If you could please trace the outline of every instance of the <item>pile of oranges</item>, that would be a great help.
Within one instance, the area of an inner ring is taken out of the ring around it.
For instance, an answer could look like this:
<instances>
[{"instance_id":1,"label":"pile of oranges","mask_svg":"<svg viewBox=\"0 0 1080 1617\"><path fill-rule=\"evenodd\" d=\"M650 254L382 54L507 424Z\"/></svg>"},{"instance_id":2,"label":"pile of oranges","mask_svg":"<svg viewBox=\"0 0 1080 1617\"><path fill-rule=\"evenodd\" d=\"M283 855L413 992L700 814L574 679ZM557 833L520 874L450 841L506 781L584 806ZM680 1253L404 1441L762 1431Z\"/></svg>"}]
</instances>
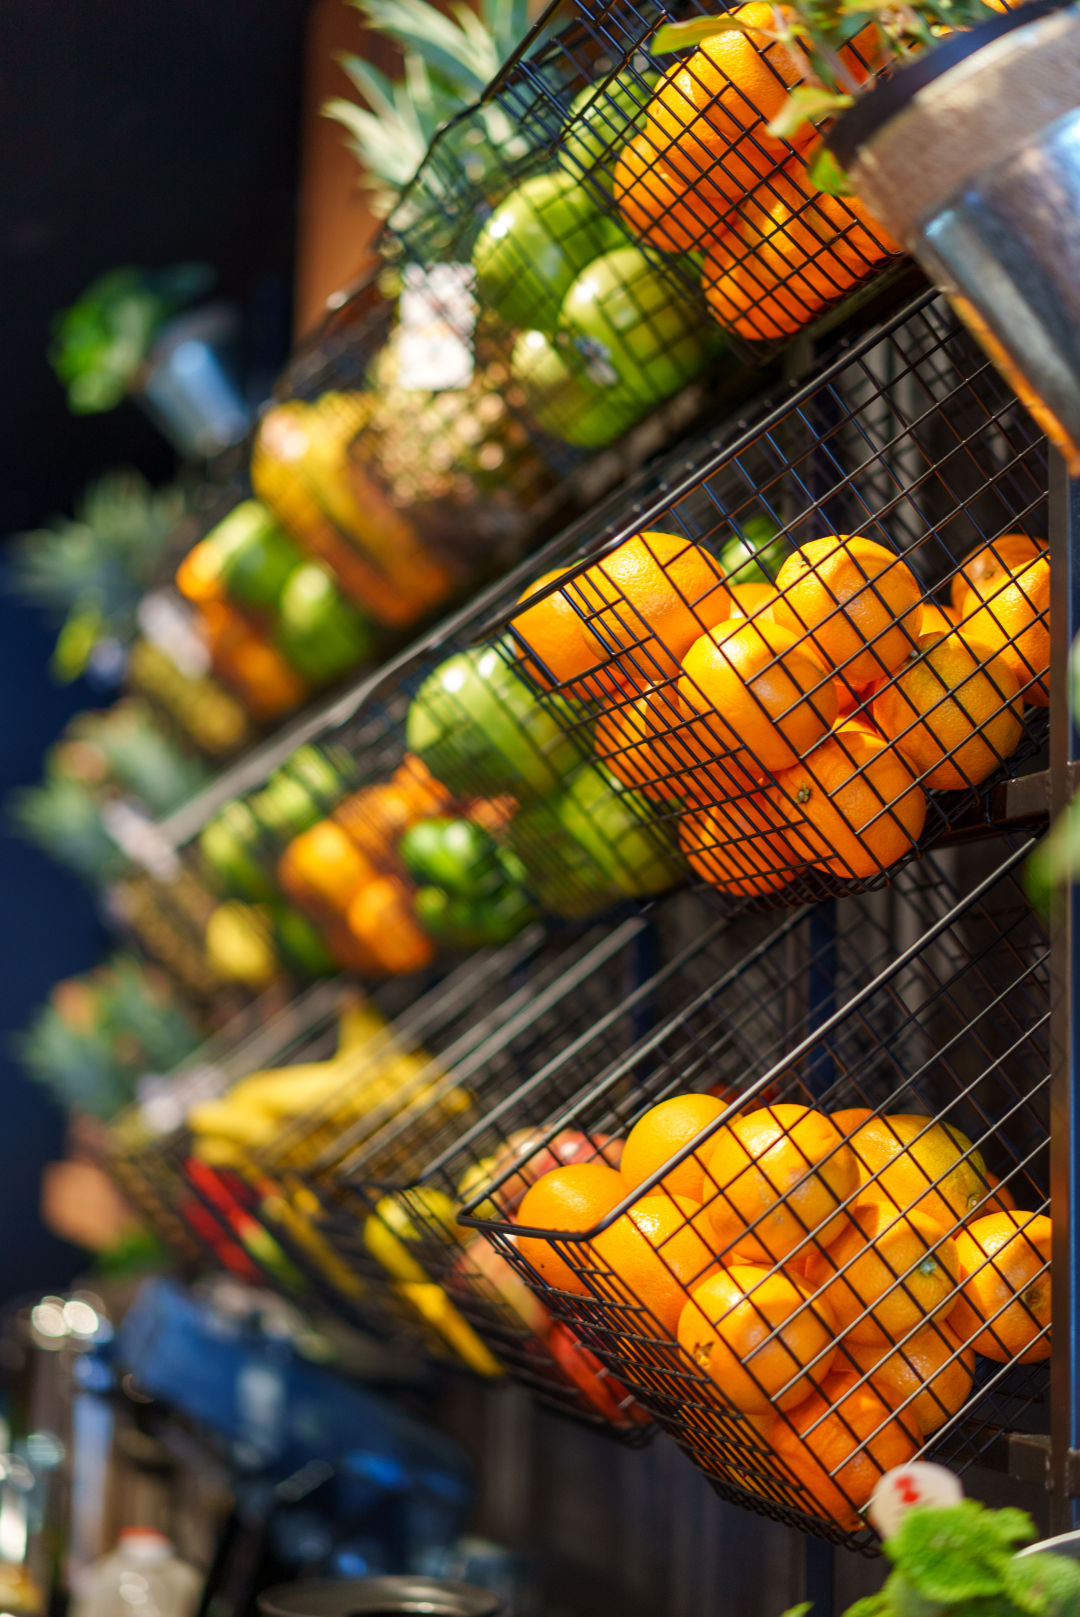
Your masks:
<instances>
[{"instance_id":1,"label":"pile of oranges","mask_svg":"<svg viewBox=\"0 0 1080 1617\"><path fill-rule=\"evenodd\" d=\"M524 670L535 682L593 702L598 711L594 753L618 781L651 802L658 816L677 816L682 853L699 879L738 897L760 897L779 892L808 867L844 879L867 880L887 870L915 848L925 825L928 789L952 791L979 786L1015 751L1023 735L1023 706L1048 704L1050 560L1042 541L1014 533L975 550L953 576L948 604L925 597L913 572L897 552L862 536L828 536L808 542L782 562L773 585L728 583L714 555L681 535L644 531L571 576L562 588L519 613L513 622Z\"/></svg>"},{"instance_id":2,"label":"pile of oranges","mask_svg":"<svg viewBox=\"0 0 1080 1617\"><path fill-rule=\"evenodd\" d=\"M711 1395L695 1422L702 1459L740 1487L755 1489L754 1472L806 1510L853 1530L882 1472L909 1461L971 1397L977 1354L997 1364L1038 1362L1049 1357L1051 1224L1044 1213L1017 1211L1012 1195L989 1174L981 1154L959 1129L924 1116L854 1109L832 1113L781 1101L731 1114L727 1097L707 1093L670 1096L643 1113L623 1143L598 1136L593 1159L517 1175L531 1183L512 1214L520 1226L549 1233L513 1237L535 1285L612 1304L605 1339L617 1343L615 1370L632 1382L634 1366L675 1365ZM711 1449L706 1411L718 1409L724 1422L715 1421ZM731 1457L745 1443L749 1469Z\"/></svg>"},{"instance_id":3,"label":"pile of oranges","mask_svg":"<svg viewBox=\"0 0 1080 1617\"><path fill-rule=\"evenodd\" d=\"M776 7L754 0L733 12L745 31L719 31L668 71L655 88L643 129L624 146L614 171L613 194L627 227L665 252L703 251L702 287L712 313L723 326L752 341L778 340L796 333L900 248L857 200L821 193L812 181L807 149L817 134L809 123L784 142L770 134L768 125L781 111L792 88L803 82L803 62L776 33ZM865 81L876 46L875 29L870 25L841 52L855 83Z\"/></svg>"}]
</instances>

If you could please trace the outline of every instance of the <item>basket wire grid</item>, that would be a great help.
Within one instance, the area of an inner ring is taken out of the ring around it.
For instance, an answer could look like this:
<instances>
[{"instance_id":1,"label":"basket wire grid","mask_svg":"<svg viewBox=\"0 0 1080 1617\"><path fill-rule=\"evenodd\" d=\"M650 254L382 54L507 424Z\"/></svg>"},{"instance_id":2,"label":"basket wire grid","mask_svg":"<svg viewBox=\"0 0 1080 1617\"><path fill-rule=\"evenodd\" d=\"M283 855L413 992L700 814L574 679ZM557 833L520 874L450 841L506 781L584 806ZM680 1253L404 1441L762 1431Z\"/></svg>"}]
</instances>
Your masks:
<instances>
[{"instance_id":1,"label":"basket wire grid","mask_svg":"<svg viewBox=\"0 0 1080 1617\"><path fill-rule=\"evenodd\" d=\"M674 12L645 0L622 6L564 3L559 0L498 75L476 108L459 117L436 140L390 224L405 259L424 265L472 255L479 227L520 181L531 173L558 173L574 187L578 213L586 200L640 257L628 258L622 273L595 278L593 305L632 330L638 359L646 371L687 336L691 319L723 339L735 364L761 365L878 274L901 251L858 201L820 193L808 167L813 128L781 141L766 128L798 78L798 68L781 42L727 33L687 56L649 56L652 35ZM539 399L538 415L555 430L588 430L589 416L575 409L573 381L624 383L606 324L579 330L573 297L556 317L526 234L516 251L511 229L502 248L507 277L534 291L535 323L553 336L572 379ZM564 193L558 188L540 198L534 211L546 238L575 254ZM522 328L529 318L525 298L491 280L483 255L478 262L480 290L509 325ZM844 48L847 65L863 83L872 77L868 31ZM738 8L675 7L679 20ZM547 371L549 348L538 343L539 373Z\"/></svg>"},{"instance_id":2,"label":"basket wire grid","mask_svg":"<svg viewBox=\"0 0 1080 1617\"><path fill-rule=\"evenodd\" d=\"M1049 633L1046 447L990 365L937 299L922 300L632 518L594 533L560 577L541 576L527 611L493 613L486 630L494 646L609 775L638 820L680 853L696 877L736 905L801 902L886 880L897 864L958 828L991 820L995 785L1030 771L1045 749ZM730 596L718 558L736 536L754 556L811 544L779 572L779 591L759 601ZM937 649L931 636L959 632Z\"/></svg>"},{"instance_id":3,"label":"basket wire grid","mask_svg":"<svg viewBox=\"0 0 1080 1617\"><path fill-rule=\"evenodd\" d=\"M631 1038L641 1016L633 986L652 960L652 938L645 919L634 915L571 940L545 940L539 930L481 962L467 963L398 1019L390 1035L397 1050L420 1059L413 1072L377 1105L357 1108L358 1075L335 1097L303 1117L260 1158L259 1171L284 1184L288 1179L321 1204L321 1229L343 1262L351 1266L400 1236L400 1219L406 1220L409 1257L446 1291L463 1317L505 1368L549 1407L632 1442L644 1441L649 1427L626 1393L562 1325L552 1320L482 1241L463 1246L452 1219L460 1188L453 1186L417 1215L399 1187L414 1183L418 1164L444 1153L451 1142L474 1131L493 1099L512 1090L558 1037L582 1033L600 1016Z\"/></svg>"},{"instance_id":4,"label":"basket wire grid","mask_svg":"<svg viewBox=\"0 0 1080 1617\"><path fill-rule=\"evenodd\" d=\"M872 1552L876 1541L859 1516L881 1472L921 1453L960 1471L989 1454L1009 1430L1043 1430L1048 1390L1048 940L1017 879L1030 843L1013 841L1002 864L1000 843L933 856L901 872L891 892L829 900L787 920L634 1045L599 1038L558 1056L469 1142L479 1162L523 1120L533 1128L532 1150L475 1183L460 1222L483 1230L499 1252L735 1503L855 1549ZM569 1128L590 1140L595 1162L659 1101L707 1087L731 1097L723 1110L680 1148L572 1235L513 1216L522 1184L549 1166L548 1146ZM669 1176L680 1167L700 1169L701 1200L676 1199ZM1019 1208L997 1253L980 1220L1001 1221L1002 1198ZM728 1126L765 1116L769 1134L735 1149ZM990 871L957 883L946 867L960 858ZM975 1312L957 1309L959 1275ZM846 1112L838 1132L820 1114ZM814 1147L804 1117L824 1130ZM942 1126L961 1131L943 1148Z\"/></svg>"}]
</instances>

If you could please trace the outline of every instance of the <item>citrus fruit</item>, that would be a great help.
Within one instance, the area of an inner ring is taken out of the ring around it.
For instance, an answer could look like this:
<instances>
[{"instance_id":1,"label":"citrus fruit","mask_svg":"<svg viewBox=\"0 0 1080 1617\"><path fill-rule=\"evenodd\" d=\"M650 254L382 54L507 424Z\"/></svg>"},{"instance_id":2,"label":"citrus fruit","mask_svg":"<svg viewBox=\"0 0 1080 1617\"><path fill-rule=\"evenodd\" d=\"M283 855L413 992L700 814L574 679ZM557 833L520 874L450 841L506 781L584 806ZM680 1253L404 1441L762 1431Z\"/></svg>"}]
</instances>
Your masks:
<instances>
[{"instance_id":1,"label":"citrus fruit","mask_svg":"<svg viewBox=\"0 0 1080 1617\"><path fill-rule=\"evenodd\" d=\"M953 575L950 586L952 608L959 617L967 590L977 588L985 580L997 575L1021 570L1034 561L1047 555L1046 541L1015 533L1004 535L972 551Z\"/></svg>"},{"instance_id":2,"label":"citrus fruit","mask_svg":"<svg viewBox=\"0 0 1080 1617\"><path fill-rule=\"evenodd\" d=\"M659 81L647 114L646 132L654 148L662 152L672 168L694 184L705 175L716 190L732 204L789 154L790 147L767 133L766 126L786 102L788 89L802 77L802 64L797 54L778 41L741 32L724 31L706 39L687 59L677 62ZM776 25L771 5L752 3L739 7L734 16L748 26L771 29ZM796 138L805 146L814 135L810 126Z\"/></svg>"},{"instance_id":3,"label":"citrus fruit","mask_svg":"<svg viewBox=\"0 0 1080 1617\"><path fill-rule=\"evenodd\" d=\"M773 585L780 566L791 552L792 544L772 518L761 511L742 517L739 530L723 543L719 557L729 588L738 585Z\"/></svg>"},{"instance_id":4,"label":"citrus fruit","mask_svg":"<svg viewBox=\"0 0 1080 1617\"><path fill-rule=\"evenodd\" d=\"M756 788L759 783L744 753L741 759L733 754L718 758L705 749L674 684L651 687L638 697L607 706L598 719L593 740L597 757L624 786L640 789L649 798L668 801L682 797L704 803L719 802Z\"/></svg>"},{"instance_id":5,"label":"citrus fruit","mask_svg":"<svg viewBox=\"0 0 1080 1617\"><path fill-rule=\"evenodd\" d=\"M617 1171L601 1162L586 1162L553 1169L544 1174L528 1189L518 1209L517 1220L522 1226L558 1232L578 1232L590 1229L626 1196L628 1186ZM516 1238L519 1252L552 1288L581 1295L588 1295L587 1285L548 1239L523 1235ZM585 1262L587 1251L584 1243L573 1243L570 1249Z\"/></svg>"},{"instance_id":6,"label":"citrus fruit","mask_svg":"<svg viewBox=\"0 0 1080 1617\"><path fill-rule=\"evenodd\" d=\"M1050 613L1050 564L1045 555L1012 572L1003 570L987 574L964 593L961 602L961 630L965 637L998 653L1008 664L1018 680L1023 701L1036 707L1049 705Z\"/></svg>"},{"instance_id":7,"label":"citrus fruit","mask_svg":"<svg viewBox=\"0 0 1080 1617\"><path fill-rule=\"evenodd\" d=\"M364 884L349 902L345 916L348 929L374 956L381 971L391 975L406 974L422 970L433 961L436 951L433 940L417 921L413 906L413 890L394 875L384 875Z\"/></svg>"},{"instance_id":8,"label":"citrus fruit","mask_svg":"<svg viewBox=\"0 0 1080 1617\"><path fill-rule=\"evenodd\" d=\"M707 1239L708 1227L698 1200L660 1193L643 1196L631 1209L594 1238L591 1244L594 1262L596 1290L612 1300L645 1312L649 1317L634 1322L634 1333L655 1336L655 1324L673 1337L690 1291L717 1267L716 1258Z\"/></svg>"},{"instance_id":9,"label":"citrus fruit","mask_svg":"<svg viewBox=\"0 0 1080 1617\"><path fill-rule=\"evenodd\" d=\"M777 785L779 801L791 822L790 838L798 853L809 862L841 877L864 879L886 870L914 848L925 824L926 798L903 759L891 746L857 722L846 721L801 762L779 774Z\"/></svg>"},{"instance_id":10,"label":"citrus fruit","mask_svg":"<svg viewBox=\"0 0 1080 1617\"><path fill-rule=\"evenodd\" d=\"M623 148L614 169L613 196L625 223L636 235L664 251L677 252L699 249L721 226L732 205L703 178L694 182L673 168L644 132L633 137Z\"/></svg>"},{"instance_id":11,"label":"citrus fruit","mask_svg":"<svg viewBox=\"0 0 1080 1617\"><path fill-rule=\"evenodd\" d=\"M898 1341L952 1305L959 1271L955 1245L937 1222L918 1211L905 1215L885 1202L853 1207L848 1225L828 1249L813 1249L804 1268L807 1285L829 1303L840 1333L859 1343Z\"/></svg>"},{"instance_id":12,"label":"citrus fruit","mask_svg":"<svg viewBox=\"0 0 1080 1617\"><path fill-rule=\"evenodd\" d=\"M760 583L748 583L744 584L728 584L733 604L733 616L771 618L773 605L778 598L778 593L773 585Z\"/></svg>"},{"instance_id":13,"label":"citrus fruit","mask_svg":"<svg viewBox=\"0 0 1080 1617\"><path fill-rule=\"evenodd\" d=\"M918 1424L924 1438L930 1436L961 1409L971 1392L975 1367L975 1351L964 1344L946 1320L939 1318L908 1337L901 1346L860 1344L846 1339L844 1349L862 1373L869 1373L873 1387L895 1408Z\"/></svg>"},{"instance_id":14,"label":"citrus fruit","mask_svg":"<svg viewBox=\"0 0 1080 1617\"><path fill-rule=\"evenodd\" d=\"M611 671L641 686L677 671L680 660L703 631L728 617L731 602L718 565L706 551L680 535L646 531L627 540L601 560L579 572L567 585L513 620L519 638L540 657L559 682L575 678L611 658ZM560 575L551 572L538 582L545 583Z\"/></svg>"},{"instance_id":15,"label":"citrus fruit","mask_svg":"<svg viewBox=\"0 0 1080 1617\"><path fill-rule=\"evenodd\" d=\"M718 1250L729 1260L763 1263L782 1262L796 1252L810 1234L823 1246L841 1234L847 1218L841 1207L857 1188L859 1176L856 1159L830 1118L820 1111L793 1103L776 1103L736 1117L718 1131L710 1150L703 1150L707 1178L721 1188L706 1201L705 1211L712 1225Z\"/></svg>"},{"instance_id":16,"label":"citrus fruit","mask_svg":"<svg viewBox=\"0 0 1080 1617\"><path fill-rule=\"evenodd\" d=\"M994 1213L1016 1211L1015 1196L1007 1184L1003 1184L995 1174L987 1172L985 1198L976 1212L975 1216L979 1217Z\"/></svg>"},{"instance_id":17,"label":"citrus fruit","mask_svg":"<svg viewBox=\"0 0 1080 1617\"><path fill-rule=\"evenodd\" d=\"M957 626L960 617L953 607L944 607L931 600L923 600L918 621L918 637L934 634L941 635L950 634Z\"/></svg>"},{"instance_id":18,"label":"citrus fruit","mask_svg":"<svg viewBox=\"0 0 1080 1617\"><path fill-rule=\"evenodd\" d=\"M376 875L374 867L342 828L331 820L322 820L292 840L278 862L277 875L283 891L302 906L314 904L342 916L358 890Z\"/></svg>"},{"instance_id":19,"label":"citrus fruit","mask_svg":"<svg viewBox=\"0 0 1080 1617\"><path fill-rule=\"evenodd\" d=\"M842 198L815 191L803 160L795 159L759 183L740 206L738 218L706 248L702 272L702 291L718 324L750 341L774 341L796 334L900 247L857 197ZM720 185L715 170L708 175L713 185Z\"/></svg>"},{"instance_id":20,"label":"citrus fruit","mask_svg":"<svg viewBox=\"0 0 1080 1617\"><path fill-rule=\"evenodd\" d=\"M986 1194L987 1177L984 1160L967 1136L958 1129L920 1114L886 1114L866 1120L847 1136L856 1158L861 1186L860 1201L882 1196L901 1212L920 1211L952 1233L979 1206Z\"/></svg>"},{"instance_id":21,"label":"citrus fruit","mask_svg":"<svg viewBox=\"0 0 1080 1617\"><path fill-rule=\"evenodd\" d=\"M774 618L800 637L808 635L828 665L838 670L851 687L858 691L873 680L900 667L912 650L921 607L920 588L912 572L896 553L862 536L830 536L804 544L784 562L775 581L781 597L773 607Z\"/></svg>"},{"instance_id":22,"label":"citrus fruit","mask_svg":"<svg viewBox=\"0 0 1080 1617\"><path fill-rule=\"evenodd\" d=\"M786 768L824 736L836 718L837 694L834 683L824 673L817 659L800 647L799 638L787 628L759 617L754 619L731 619L696 639L685 655L678 693L692 711L709 715L693 728L700 745L721 753L744 749L761 772Z\"/></svg>"},{"instance_id":23,"label":"citrus fruit","mask_svg":"<svg viewBox=\"0 0 1080 1617\"><path fill-rule=\"evenodd\" d=\"M835 1370L823 1383L821 1389L773 1426L770 1438L774 1450L804 1491L799 1500L801 1508L852 1531L861 1525L860 1515L882 1475L914 1459L920 1443L915 1420L896 1415L882 1396L868 1383L857 1384L850 1374Z\"/></svg>"},{"instance_id":24,"label":"citrus fruit","mask_svg":"<svg viewBox=\"0 0 1080 1617\"><path fill-rule=\"evenodd\" d=\"M565 688L569 695L592 696L616 694L621 687L612 670L603 666L607 660L606 650L591 630L592 590L586 591L578 579L568 580L568 587L553 592L515 617L512 624L518 638L539 660L539 664L528 658L523 665L530 678L543 688L550 688L553 683ZM527 587L519 599L522 604L559 578L568 577L573 569L563 567L548 571Z\"/></svg>"},{"instance_id":25,"label":"citrus fruit","mask_svg":"<svg viewBox=\"0 0 1080 1617\"><path fill-rule=\"evenodd\" d=\"M803 863L785 834L787 822L770 792L756 792L725 804L683 816L679 834L680 848L692 870L705 882L737 896L760 896L787 887Z\"/></svg>"},{"instance_id":26,"label":"citrus fruit","mask_svg":"<svg viewBox=\"0 0 1080 1617\"><path fill-rule=\"evenodd\" d=\"M828 1305L808 1301L810 1293L792 1277L763 1267L739 1264L717 1272L695 1287L678 1320L677 1341L698 1369L714 1382L733 1405L747 1414L764 1414L774 1407L785 1411L804 1401L824 1379L836 1355L835 1324Z\"/></svg>"},{"instance_id":27,"label":"citrus fruit","mask_svg":"<svg viewBox=\"0 0 1080 1617\"><path fill-rule=\"evenodd\" d=\"M872 701L873 721L913 768L923 787L950 790L979 785L1003 763L1017 747L1023 734L1019 683L1003 656L994 656L956 631L943 635L919 633L910 659Z\"/></svg>"},{"instance_id":28,"label":"citrus fruit","mask_svg":"<svg viewBox=\"0 0 1080 1617\"><path fill-rule=\"evenodd\" d=\"M961 1270L960 1297L948 1320L956 1332L974 1350L992 1361L1030 1363L1047 1359L1052 1349L1049 1334L1044 1334L1051 1321L1051 1220L1043 1214L1014 1211L991 1214L975 1220L955 1237Z\"/></svg>"},{"instance_id":29,"label":"citrus fruit","mask_svg":"<svg viewBox=\"0 0 1080 1617\"><path fill-rule=\"evenodd\" d=\"M728 1104L720 1097L696 1093L672 1096L652 1107L635 1123L626 1139L619 1170L629 1187L636 1187L664 1165L672 1156L724 1113ZM703 1164L697 1153L687 1157L667 1174L655 1188L702 1201ZM711 1138L703 1144L703 1149L711 1143Z\"/></svg>"}]
</instances>

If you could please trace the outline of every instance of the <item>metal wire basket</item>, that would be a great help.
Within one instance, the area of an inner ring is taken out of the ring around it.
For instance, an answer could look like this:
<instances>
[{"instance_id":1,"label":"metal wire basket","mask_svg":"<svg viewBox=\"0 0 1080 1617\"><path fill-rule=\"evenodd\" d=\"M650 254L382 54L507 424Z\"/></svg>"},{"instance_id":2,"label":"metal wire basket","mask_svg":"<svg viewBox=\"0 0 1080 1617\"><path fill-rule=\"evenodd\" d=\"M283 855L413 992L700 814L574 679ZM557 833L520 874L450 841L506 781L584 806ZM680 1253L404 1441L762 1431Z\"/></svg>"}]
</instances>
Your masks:
<instances>
[{"instance_id":1,"label":"metal wire basket","mask_svg":"<svg viewBox=\"0 0 1080 1617\"><path fill-rule=\"evenodd\" d=\"M717 33L686 56L650 56L653 35L674 11L646 0L614 5L562 0L550 6L478 104L439 137L391 223L409 260L423 264L472 258L482 300L518 332L537 326L550 340L531 339L538 362L530 378L524 338L514 351L515 369L538 418L573 442L598 416L575 408L574 388L591 380L608 381L607 420L626 384L623 361L628 332L641 385L655 379L656 396L677 386L680 347L691 361L693 327L723 336L731 359L760 364L880 272L900 250L857 200L820 192L808 163L816 132L808 123L788 140L775 138L767 128L800 78L800 65L786 46L766 33ZM573 273L601 251L583 236L585 209L599 209L623 260L606 260L587 299L572 289ZM844 48L847 65L857 80L871 76L872 29ZM537 174L559 179L525 191L526 207L512 191ZM680 20L738 8L675 7ZM535 385L551 376L561 378L563 405L556 386L547 396ZM549 275L538 242L554 265L563 259L561 275ZM490 218L499 234L498 255L490 252ZM762 10L755 20L766 31L773 19Z\"/></svg>"},{"instance_id":2,"label":"metal wire basket","mask_svg":"<svg viewBox=\"0 0 1080 1617\"><path fill-rule=\"evenodd\" d=\"M903 871L888 894L841 898L790 916L728 963L629 1045L603 1025L566 1046L466 1140L475 1162L486 1162L459 1221L486 1234L498 1252L682 1446L725 1497L803 1530L867 1552L875 1542L860 1516L881 1473L922 1453L962 1471L1015 1430L1040 1432L1047 1417L1049 1334L1048 1104L1049 1032L1048 940L1017 879L1030 843L965 850L962 882L948 873L954 855L935 855ZM587 1199L576 1207L541 1182L521 1197L521 1187L549 1168L551 1146L570 1130L589 1141L591 1181L572 1192ZM712 1095L710 1120L671 1122L671 1110ZM490 1158L523 1124L532 1132L518 1155ZM623 1139L622 1176L605 1177ZM448 1167L436 1158L428 1182Z\"/></svg>"}]
</instances>

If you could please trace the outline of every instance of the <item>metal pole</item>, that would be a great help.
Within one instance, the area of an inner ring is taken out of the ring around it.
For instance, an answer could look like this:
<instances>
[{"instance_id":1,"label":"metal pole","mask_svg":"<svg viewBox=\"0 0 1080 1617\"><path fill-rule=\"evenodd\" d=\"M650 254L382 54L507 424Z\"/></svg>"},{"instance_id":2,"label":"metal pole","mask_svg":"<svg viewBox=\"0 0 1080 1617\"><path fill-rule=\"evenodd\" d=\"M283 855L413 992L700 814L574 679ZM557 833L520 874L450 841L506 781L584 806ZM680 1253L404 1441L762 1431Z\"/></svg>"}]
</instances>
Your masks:
<instances>
[{"instance_id":1,"label":"metal pole","mask_svg":"<svg viewBox=\"0 0 1080 1617\"><path fill-rule=\"evenodd\" d=\"M1051 1171L1053 1306L1051 1376L1051 1474L1053 1531L1062 1533L1080 1525L1072 1481L1072 1455L1080 1449L1080 1286L1074 1268L1080 1252L1080 1031L1080 886L1055 899L1051 919ZM1052 454L1049 533L1052 571L1050 764L1051 814L1058 816L1070 798L1070 765L1080 752L1071 702L1068 660L1071 643L1080 625L1080 483L1069 479L1060 455Z\"/></svg>"}]
</instances>

